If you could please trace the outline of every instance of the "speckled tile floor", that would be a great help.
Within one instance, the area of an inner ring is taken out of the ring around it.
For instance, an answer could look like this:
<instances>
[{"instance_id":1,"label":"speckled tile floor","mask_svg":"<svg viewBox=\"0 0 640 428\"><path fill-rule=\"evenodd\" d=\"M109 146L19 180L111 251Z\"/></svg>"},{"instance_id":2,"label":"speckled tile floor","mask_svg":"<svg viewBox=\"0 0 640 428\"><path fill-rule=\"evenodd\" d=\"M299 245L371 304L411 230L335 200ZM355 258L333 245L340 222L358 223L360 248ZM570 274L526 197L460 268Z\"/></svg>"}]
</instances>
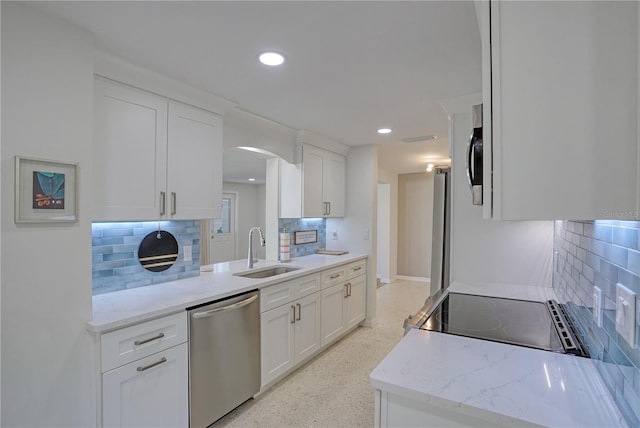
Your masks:
<instances>
[{"instance_id":1,"label":"speckled tile floor","mask_svg":"<svg viewBox=\"0 0 640 428\"><path fill-rule=\"evenodd\" d=\"M248 401L218 421L212 428L231 427L350 427L372 427L374 423L374 391L369 384L368 375L403 336L402 322L407 316L416 312L429 294L428 283L398 281L377 288L377 317L373 328L358 328L318 356L257 398Z\"/></svg>"}]
</instances>

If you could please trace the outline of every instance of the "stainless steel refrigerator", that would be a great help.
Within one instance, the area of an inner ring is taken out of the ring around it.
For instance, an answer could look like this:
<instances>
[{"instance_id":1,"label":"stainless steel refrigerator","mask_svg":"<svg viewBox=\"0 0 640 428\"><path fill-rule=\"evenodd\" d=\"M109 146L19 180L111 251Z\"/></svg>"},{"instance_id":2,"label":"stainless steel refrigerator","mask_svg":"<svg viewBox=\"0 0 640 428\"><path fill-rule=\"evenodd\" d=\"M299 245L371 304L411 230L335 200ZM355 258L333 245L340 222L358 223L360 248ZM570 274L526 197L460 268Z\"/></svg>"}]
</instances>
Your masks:
<instances>
[{"instance_id":1,"label":"stainless steel refrigerator","mask_svg":"<svg viewBox=\"0 0 640 428\"><path fill-rule=\"evenodd\" d=\"M432 247L430 296L433 296L441 290L445 289L449 286L450 278L450 240L451 218L451 169L447 167L435 168L434 183L433 212Z\"/></svg>"}]
</instances>

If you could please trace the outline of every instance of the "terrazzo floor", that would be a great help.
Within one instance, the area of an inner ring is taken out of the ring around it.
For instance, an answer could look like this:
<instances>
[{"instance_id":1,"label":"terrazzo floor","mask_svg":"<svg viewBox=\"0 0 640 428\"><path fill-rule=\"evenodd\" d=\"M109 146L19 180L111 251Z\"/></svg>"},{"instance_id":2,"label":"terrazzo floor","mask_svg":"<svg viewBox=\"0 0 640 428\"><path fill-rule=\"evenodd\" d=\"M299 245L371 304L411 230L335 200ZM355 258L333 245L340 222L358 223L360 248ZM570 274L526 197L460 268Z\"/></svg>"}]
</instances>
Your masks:
<instances>
[{"instance_id":1,"label":"terrazzo floor","mask_svg":"<svg viewBox=\"0 0 640 428\"><path fill-rule=\"evenodd\" d=\"M429 284L420 282L397 281L377 288L377 316L373 328L360 327L257 398L248 401L215 423L211 428L232 427L332 427L372 427L374 423L374 391L368 381L369 374L400 340L403 335L402 323L405 318L419 309L429 293Z\"/></svg>"}]
</instances>

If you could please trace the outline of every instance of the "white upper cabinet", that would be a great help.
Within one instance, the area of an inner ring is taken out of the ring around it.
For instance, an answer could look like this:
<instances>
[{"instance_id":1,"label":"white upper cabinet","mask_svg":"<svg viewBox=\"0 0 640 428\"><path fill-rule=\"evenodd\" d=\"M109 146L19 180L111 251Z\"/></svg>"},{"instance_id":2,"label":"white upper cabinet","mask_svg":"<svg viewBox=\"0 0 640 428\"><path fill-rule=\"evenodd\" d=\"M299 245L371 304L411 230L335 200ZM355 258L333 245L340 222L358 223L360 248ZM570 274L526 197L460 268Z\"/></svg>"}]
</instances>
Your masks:
<instances>
[{"instance_id":1,"label":"white upper cabinet","mask_svg":"<svg viewBox=\"0 0 640 428\"><path fill-rule=\"evenodd\" d=\"M485 160L485 217L504 220L551 219L639 219L638 102L638 2L477 2L483 46L483 133Z\"/></svg>"},{"instance_id":2,"label":"white upper cabinet","mask_svg":"<svg viewBox=\"0 0 640 428\"><path fill-rule=\"evenodd\" d=\"M305 143L302 147L302 160L300 165L281 164L280 175L281 208L280 216L284 218L295 218L344 217L345 209L345 157L340 155Z\"/></svg>"},{"instance_id":3,"label":"white upper cabinet","mask_svg":"<svg viewBox=\"0 0 640 428\"><path fill-rule=\"evenodd\" d=\"M222 143L222 122L219 117L209 112L173 102L169 102L168 152L168 167L167 186L170 203L169 218L193 219L216 218L221 217L223 152Z\"/></svg>"},{"instance_id":4,"label":"white upper cabinet","mask_svg":"<svg viewBox=\"0 0 640 428\"><path fill-rule=\"evenodd\" d=\"M181 104L141 90L97 78L95 82L94 103L94 207L93 220L102 221L173 219L197 219L219 217L220 213L222 178L222 120L215 114Z\"/></svg>"},{"instance_id":5,"label":"white upper cabinet","mask_svg":"<svg viewBox=\"0 0 640 428\"><path fill-rule=\"evenodd\" d=\"M94 89L94 98L95 102L94 121L93 205L94 209L93 220L155 219L159 217L161 199L160 192L165 190L167 149L167 102L160 97L127 87L115 85L96 79Z\"/></svg>"}]
</instances>

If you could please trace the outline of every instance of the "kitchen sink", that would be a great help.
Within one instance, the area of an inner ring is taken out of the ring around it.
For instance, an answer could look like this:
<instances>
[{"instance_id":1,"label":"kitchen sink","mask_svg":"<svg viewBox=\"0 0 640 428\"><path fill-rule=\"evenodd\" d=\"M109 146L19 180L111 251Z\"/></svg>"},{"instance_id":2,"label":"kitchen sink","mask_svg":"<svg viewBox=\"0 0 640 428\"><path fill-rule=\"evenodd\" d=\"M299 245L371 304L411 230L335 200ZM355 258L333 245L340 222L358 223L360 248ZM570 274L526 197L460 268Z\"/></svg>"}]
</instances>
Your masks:
<instances>
[{"instance_id":1,"label":"kitchen sink","mask_svg":"<svg viewBox=\"0 0 640 428\"><path fill-rule=\"evenodd\" d=\"M294 271L301 269L300 267L290 266L277 265L274 266L258 269L235 273L233 275L242 277L247 278L266 278Z\"/></svg>"}]
</instances>

